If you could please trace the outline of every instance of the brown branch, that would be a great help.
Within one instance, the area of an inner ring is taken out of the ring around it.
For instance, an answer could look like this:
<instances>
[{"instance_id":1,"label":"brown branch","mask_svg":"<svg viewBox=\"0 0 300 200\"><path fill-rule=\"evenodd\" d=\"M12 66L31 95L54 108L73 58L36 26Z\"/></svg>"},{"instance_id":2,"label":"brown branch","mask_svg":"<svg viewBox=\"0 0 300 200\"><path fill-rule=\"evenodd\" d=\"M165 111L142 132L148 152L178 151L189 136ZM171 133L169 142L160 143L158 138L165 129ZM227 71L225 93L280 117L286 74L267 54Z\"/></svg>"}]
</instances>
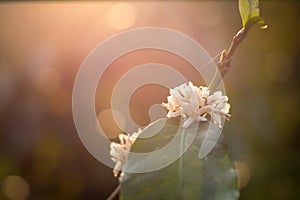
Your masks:
<instances>
[{"instance_id":1,"label":"brown branch","mask_svg":"<svg viewBox=\"0 0 300 200\"><path fill-rule=\"evenodd\" d=\"M119 184L110 195L107 199L108 200L112 200L116 199L116 198L118 195L120 191L121 186L119 185L121 184Z\"/></svg>"},{"instance_id":2,"label":"brown branch","mask_svg":"<svg viewBox=\"0 0 300 200\"><path fill-rule=\"evenodd\" d=\"M221 81L227 73L228 73L231 66L231 61L237 48L243 41L247 35L249 30L250 29L241 28L233 38L230 46L228 50L228 51L223 50L222 55L221 53L220 59L217 65L218 69L210 85L211 90L215 90L217 88ZM220 76L218 76L218 71L220 74Z\"/></svg>"},{"instance_id":3,"label":"brown branch","mask_svg":"<svg viewBox=\"0 0 300 200\"><path fill-rule=\"evenodd\" d=\"M238 46L240 45L247 35L249 29L245 30L247 29L242 28L242 29L238 31L236 35L234 36L230 46L227 52L225 51L223 51L222 56L221 56L218 64L218 68L222 78L225 76L228 71L229 71L230 67L231 60Z\"/></svg>"}]
</instances>

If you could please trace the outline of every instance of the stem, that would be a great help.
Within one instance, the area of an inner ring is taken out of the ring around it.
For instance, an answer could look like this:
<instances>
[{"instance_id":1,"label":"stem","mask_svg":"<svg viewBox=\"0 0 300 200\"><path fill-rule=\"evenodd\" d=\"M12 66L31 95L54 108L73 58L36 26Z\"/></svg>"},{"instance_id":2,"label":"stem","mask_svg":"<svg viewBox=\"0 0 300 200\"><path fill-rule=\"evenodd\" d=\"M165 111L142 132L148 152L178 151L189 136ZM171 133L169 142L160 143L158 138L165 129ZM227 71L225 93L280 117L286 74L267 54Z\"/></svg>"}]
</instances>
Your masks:
<instances>
[{"instance_id":1,"label":"stem","mask_svg":"<svg viewBox=\"0 0 300 200\"><path fill-rule=\"evenodd\" d=\"M237 48L243 41L247 35L249 30L250 29L241 28L233 38L230 46L227 52L224 49L220 57L218 64L217 63L218 68L209 86L212 91L213 89L213 91L217 88L221 81L228 72L231 66L231 61ZM218 74L218 73L220 73L219 77Z\"/></svg>"},{"instance_id":2,"label":"stem","mask_svg":"<svg viewBox=\"0 0 300 200\"><path fill-rule=\"evenodd\" d=\"M110 195L107 199L108 200L114 200L117 196L119 193L121 187L120 184L119 184Z\"/></svg>"},{"instance_id":3,"label":"stem","mask_svg":"<svg viewBox=\"0 0 300 200\"><path fill-rule=\"evenodd\" d=\"M179 196L181 200L182 195L182 191L183 185L182 181L183 177L183 158L184 160L183 154L184 148L185 134L186 130L184 129L181 135L180 144L180 156L181 154L179 161L179 170L178 174L179 178L178 191L180 192Z\"/></svg>"}]
</instances>

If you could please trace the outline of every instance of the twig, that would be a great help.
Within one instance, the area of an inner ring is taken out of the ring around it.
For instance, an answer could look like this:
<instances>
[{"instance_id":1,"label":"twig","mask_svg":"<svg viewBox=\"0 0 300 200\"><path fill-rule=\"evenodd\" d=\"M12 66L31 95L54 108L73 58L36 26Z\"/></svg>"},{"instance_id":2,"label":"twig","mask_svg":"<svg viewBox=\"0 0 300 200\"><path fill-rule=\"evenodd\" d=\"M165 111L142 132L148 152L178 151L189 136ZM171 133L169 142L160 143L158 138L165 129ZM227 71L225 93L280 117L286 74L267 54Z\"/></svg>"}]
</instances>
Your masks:
<instances>
[{"instance_id":1,"label":"twig","mask_svg":"<svg viewBox=\"0 0 300 200\"><path fill-rule=\"evenodd\" d=\"M120 184L119 184L110 195L107 199L108 200L114 200L117 196L119 193L121 187Z\"/></svg>"},{"instance_id":2,"label":"twig","mask_svg":"<svg viewBox=\"0 0 300 200\"><path fill-rule=\"evenodd\" d=\"M239 45L240 45L247 35L249 29L241 28L233 38L230 46L227 52L224 49L220 57L220 59L217 65L218 69L217 69L213 79L209 86L211 90L215 90L217 88L221 81L228 72L230 68L231 64L232 57L233 57L236 50ZM218 73L220 73L220 74L218 77Z\"/></svg>"}]
</instances>

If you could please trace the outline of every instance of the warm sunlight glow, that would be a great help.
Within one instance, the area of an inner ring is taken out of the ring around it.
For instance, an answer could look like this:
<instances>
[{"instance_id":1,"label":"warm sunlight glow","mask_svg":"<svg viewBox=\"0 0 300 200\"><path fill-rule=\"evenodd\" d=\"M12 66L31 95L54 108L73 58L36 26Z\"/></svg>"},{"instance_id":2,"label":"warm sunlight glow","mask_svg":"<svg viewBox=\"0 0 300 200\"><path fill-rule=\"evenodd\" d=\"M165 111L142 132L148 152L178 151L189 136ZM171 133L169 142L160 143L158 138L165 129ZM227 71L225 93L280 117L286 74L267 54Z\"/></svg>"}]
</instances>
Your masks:
<instances>
[{"instance_id":1,"label":"warm sunlight glow","mask_svg":"<svg viewBox=\"0 0 300 200\"><path fill-rule=\"evenodd\" d=\"M201 15L197 13L195 16L195 20L197 20L197 23L202 24L200 25L212 27L218 25L221 21L223 16L222 9L218 3L216 2L209 2L209 1L202 4L199 7L195 6L198 12L202 14Z\"/></svg>"}]
</instances>

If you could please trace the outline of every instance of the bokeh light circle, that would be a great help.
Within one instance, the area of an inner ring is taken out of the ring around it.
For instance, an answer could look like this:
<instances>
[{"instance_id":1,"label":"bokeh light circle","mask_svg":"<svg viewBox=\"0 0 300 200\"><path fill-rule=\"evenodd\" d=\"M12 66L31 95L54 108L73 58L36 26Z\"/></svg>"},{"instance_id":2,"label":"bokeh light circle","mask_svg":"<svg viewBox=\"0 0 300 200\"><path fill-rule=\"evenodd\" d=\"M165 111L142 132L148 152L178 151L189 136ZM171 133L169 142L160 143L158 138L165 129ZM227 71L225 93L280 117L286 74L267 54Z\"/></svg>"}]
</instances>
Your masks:
<instances>
[{"instance_id":1,"label":"bokeh light circle","mask_svg":"<svg viewBox=\"0 0 300 200\"><path fill-rule=\"evenodd\" d=\"M7 177L6 178L3 182L3 191L6 196L7 197L12 200L24 200L28 197L30 192L30 188L28 182L23 178L19 176L13 175Z\"/></svg>"},{"instance_id":2,"label":"bokeh light circle","mask_svg":"<svg viewBox=\"0 0 300 200\"><path fill-rule=\"evenodd\" d=\"M137 16L135 8L128 3L117 3L112 6L109 11L107 17L108 22L111 27L117 30L121 30L126 29L133 25L135 23Z\"/></svg>"}]
</instances>

